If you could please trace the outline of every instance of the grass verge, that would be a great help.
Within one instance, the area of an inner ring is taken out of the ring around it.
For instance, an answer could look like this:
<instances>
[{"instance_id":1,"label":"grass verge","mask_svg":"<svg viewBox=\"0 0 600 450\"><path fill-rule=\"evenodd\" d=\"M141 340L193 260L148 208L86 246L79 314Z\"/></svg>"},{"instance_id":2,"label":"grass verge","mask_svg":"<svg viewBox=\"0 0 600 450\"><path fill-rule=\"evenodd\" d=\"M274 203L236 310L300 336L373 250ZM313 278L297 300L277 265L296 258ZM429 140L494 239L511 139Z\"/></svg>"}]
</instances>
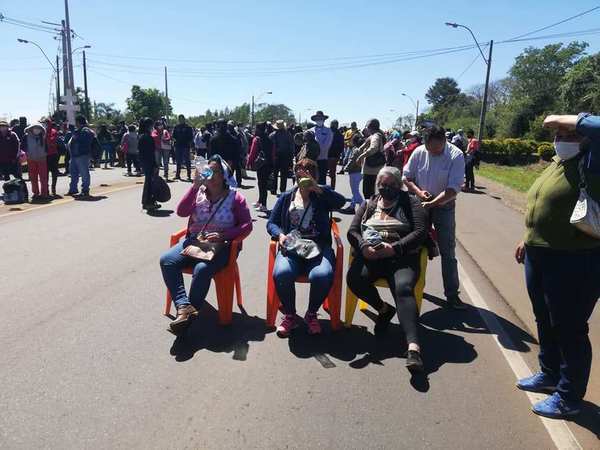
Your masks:
<instances>
[{"instance_id":1,"label":"grass verge","mask_svg":"<svg viewBox=\"0 0 600 450\"><path fill-rule=\"evenodd\" d=\"M506 166L481 162L479 171L475 173L489 179L521 192L527 192L536 179L548 165L548 163L541 163L522 166Z\"/></svg>"}]
</instances>

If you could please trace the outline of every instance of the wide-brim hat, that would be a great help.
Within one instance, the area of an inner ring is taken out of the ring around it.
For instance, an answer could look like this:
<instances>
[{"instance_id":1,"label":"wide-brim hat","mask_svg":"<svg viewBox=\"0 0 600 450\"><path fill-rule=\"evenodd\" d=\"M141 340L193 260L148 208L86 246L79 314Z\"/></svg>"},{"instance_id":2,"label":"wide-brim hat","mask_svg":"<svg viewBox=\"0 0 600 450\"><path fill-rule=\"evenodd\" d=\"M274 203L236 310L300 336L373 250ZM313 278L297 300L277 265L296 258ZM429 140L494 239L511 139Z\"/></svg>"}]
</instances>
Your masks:
<instances>
[{"instance_id":1,"label":"wide-brim hat","mask_svg":"<svg viewBox=\"0 0 600 450\"><path fill-rule=\"evenodd\" d=\"M323 113L323 111L317 111L311 118L312 121L321 120L326 120L330 117Z\"/></svg>"},{"instance_id":2,"label":"wide-brim hat","mask_svg":"<svg viewBox=\"0 0 600 450\"><path fill-rule=\"evenodd\" d=\"M5 120L0 120L0 126L4 126L9 127L9 125L7 121Z\"/></svg>"},{"instance_id":3,"label":"wide-brim hat","mask_svg":"<svg viewBox=\"0 0 600 450\"><path fill-rule=\"evenodd\" d=\"M284 121L280 119L281 120L277 120L275 124L276 128L281 129L279 130L284 130L285 128L285 123Z\"/></svg>"}]
</instances>

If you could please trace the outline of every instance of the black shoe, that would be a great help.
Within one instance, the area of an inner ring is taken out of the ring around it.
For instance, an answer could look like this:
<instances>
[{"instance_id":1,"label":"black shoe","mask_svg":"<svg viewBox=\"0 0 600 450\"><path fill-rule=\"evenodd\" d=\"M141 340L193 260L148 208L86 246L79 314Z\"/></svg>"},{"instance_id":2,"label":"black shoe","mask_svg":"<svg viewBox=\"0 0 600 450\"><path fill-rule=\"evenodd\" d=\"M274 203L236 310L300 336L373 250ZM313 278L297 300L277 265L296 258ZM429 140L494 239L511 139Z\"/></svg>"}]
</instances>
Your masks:
<instances>
[{"instance_id":1,"label":"black shoe","mask_svg":"<svg viewBox=\"0 0 600 450\"><path fill-rule=\"evenodd\" d=\"M447 298L447 300L448 306L454 309L459 310L465 310L467 309L467 305L462 301L458 295L454 296L452 296Z\"/></svg>"},{"instance_id":2,"label":"black shoe","mask_svg":"<svg viewBox=\"0 0 600 450\"><path fill-rule=\"evenodd\" d=\"M409 350L407 352L406 365L407 369L412 372L422 372L424 369L423 362L421 358L419 351Z\"/></svg>"},{"instance_id":3,"label":"black shoe","mask_svg":"<svg viewBox=\"0 0 600 450\"><path fill-rule=\"evenodd\" d=\"M374 329L375 334L377 335L381 334L385 332L389 326L391 320L394 316L397 310L392 306L387 303L387 308L385 312L382 313L380 312L377 318L376 323Z\"/></svg>"},{"instance_id":4,"label":"black shoe","mask_svg":"<svg viewBox=\"0 0 600 450\"><path fill-rule=\"evenodd\" d=\"M90 192L88 191L82 191L81 196L82 197L88 197L90 196Z\"/></svg>"}]
</instances>

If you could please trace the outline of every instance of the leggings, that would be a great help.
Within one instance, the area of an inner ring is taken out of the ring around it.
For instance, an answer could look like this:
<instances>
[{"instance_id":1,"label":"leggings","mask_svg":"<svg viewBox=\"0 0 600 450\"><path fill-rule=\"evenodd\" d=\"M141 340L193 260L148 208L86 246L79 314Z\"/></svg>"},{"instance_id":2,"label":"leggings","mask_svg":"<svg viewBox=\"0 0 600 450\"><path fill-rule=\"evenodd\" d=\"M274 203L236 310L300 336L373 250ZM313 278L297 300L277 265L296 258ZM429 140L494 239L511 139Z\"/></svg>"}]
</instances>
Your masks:
<instances>
[{"instance_id":1,"label":"leggings","mask_svg":"<svg viewBox=\"0 0 600 450\"><path fill-rule=\"evenodd\" d=\"M57 181L59 174L59 154L47 155L47 167L49 172L52 176L51 189L51 193L56 194Z\"/></svg>"},{"instance_id":2,"label":"leggings","mask_svg":"<svg viewBox=\"0 0 600 450\"><path fill-rule=\"evenodd\" d=\"M267 203L268 189L269 179L272 172L272 166L268 164L255 171L257 172L259 195L258 203L266 207Z\"/></svg>"},{"instance_id":3,"label":"leggings","mask_svg":"<svg viewBox=\"0 0 600 450\"><path fill-rule=\"evenodd\" d=\"M365 200L367 200L371 198L375 193L375 189L376 175L373 175L363 174L363 193Z\"/></svg>"},{"instance_id":4,"label":"leggings","mask_svg":"<svg viewBox=\"0 0 600 450\"><path fill-rule=\"evenodd\" d=\"M347 283L352 292L375 309L380 310L384 303L380 296L378 291L374 284L377 279L382 278L386 279L395 301L398 318L406 336L407 343L418 343L417 325L418 321L418 314L414 290L420 274L420 268L418 255L408 255L399 260L379 260L366 262L362 257L358 257L353 260L347 274Z\"/></svg>"}]
</instances>

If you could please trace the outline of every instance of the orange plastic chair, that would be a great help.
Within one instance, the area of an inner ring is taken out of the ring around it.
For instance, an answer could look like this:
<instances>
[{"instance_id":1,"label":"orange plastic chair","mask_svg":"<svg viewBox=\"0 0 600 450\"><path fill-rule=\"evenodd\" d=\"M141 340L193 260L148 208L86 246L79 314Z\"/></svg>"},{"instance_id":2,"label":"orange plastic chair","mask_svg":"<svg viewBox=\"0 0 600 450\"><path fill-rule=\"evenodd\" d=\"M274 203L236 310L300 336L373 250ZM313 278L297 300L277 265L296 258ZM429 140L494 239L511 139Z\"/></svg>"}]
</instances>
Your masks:
<instances>
[{"instance_id":1,"label":"orange plastic chair","mask_svg":"<svg viewBox=\"0 0 600 450\"><path fill-rule=\"evenodd\" d=\"M242 241L236 239L231 242L229 261L226 267L215 274L214 279L217 294L218 312L218 321L220 325L229 325L232 321L233 297L235 288L238 306L242 306L242 299L241 286L237 258L241 245ZM187 229L183 229L178 232L171 235L170 242L170 247L174 247L187 232ZM169 290L167 289L165 310L163 315L170 315L172 300ZM193 274L193 267L187 267L183 269L183 274Z\"/></svg>"},{"instance_id":2,"label":"orange plastic chair","mask_svg":"<svg viewBox=\"0 0 600 450\"><path fill-rule=\"evenodd\" d=\"M333 236L336 246L336 262L334 272L334 280L330 291L324 303L323 308L330 314L331 326L333 330L340 330L342 325L340 319L343 270L343 264L344 250L338 227L336 223L332 220L331 225ZM276 256L278 248L278 242L274 240L270 242L269 252L267 290L267 312L266 325L270 328L274 328L278 309L280 305L280 300L275 288L275 284L272 275ZM307 276L301 276L296 279L296 283L309 283Z\"/></svg>"}]
</instances>

